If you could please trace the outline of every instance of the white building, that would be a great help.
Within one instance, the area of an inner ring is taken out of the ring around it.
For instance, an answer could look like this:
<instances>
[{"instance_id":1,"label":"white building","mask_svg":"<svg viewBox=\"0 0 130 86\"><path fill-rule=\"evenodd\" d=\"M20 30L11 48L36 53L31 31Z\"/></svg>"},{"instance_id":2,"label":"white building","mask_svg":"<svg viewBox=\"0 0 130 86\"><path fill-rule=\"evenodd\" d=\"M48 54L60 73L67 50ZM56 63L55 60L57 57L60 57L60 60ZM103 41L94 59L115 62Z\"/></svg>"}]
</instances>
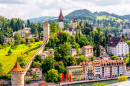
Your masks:
<instances>
[{"instance_id":1,"label":"white building","mask_svg":"<svg viewBox=\"0 0 130 86\"><path fill-rule=\"evenodd\" d=\"M77 49L71 49L69 50L71 55L72 56L78 55L77 54Z\"/></svg>"},{"instance_id":2,"label":"white building","mask_svg":"<svg viewBox=\"0 0 130 86\"><path fill-rule=\"evenodd\" d=\"M129 28L125 28L124 30L123 28L123 34L128 33L130 32L130 29Z\"/></svg>"},{"instance_id":3,"label":"white building","mask_svg":"<svg viewBox=\"0 0 130 86\"><path fill-rule=\"evenodd\" d=\"M109 55L113 55L119 57L125 57L126 54L129 54L129 46L128 45L123 38L119 37L112 37L110 41L107 45L107 52Z\"/></svg>"}]
</instances>

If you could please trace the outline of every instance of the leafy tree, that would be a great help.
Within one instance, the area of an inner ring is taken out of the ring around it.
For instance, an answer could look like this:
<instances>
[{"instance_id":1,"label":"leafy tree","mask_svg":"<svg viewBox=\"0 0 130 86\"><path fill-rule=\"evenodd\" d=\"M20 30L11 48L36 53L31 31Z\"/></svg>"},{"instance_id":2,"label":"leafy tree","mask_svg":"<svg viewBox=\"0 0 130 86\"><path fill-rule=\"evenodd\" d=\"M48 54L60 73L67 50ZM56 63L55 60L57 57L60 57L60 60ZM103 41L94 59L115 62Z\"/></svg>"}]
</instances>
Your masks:
<instances>
[{"instance_id":1,"label":"leafy tree","mask_svg":"<svg viewBox=\"0 0 130 86\"><path fill-rule=\"evenodd\" d=\"M95 84L95 83L91 86L106 86L107 84L103 82L104 83L99 83Z\"/></svg>"},{"instance_id":2,"label":"leafy tree","mask_svg":"<svg viewBox=\"0 0 130 86\"><path fill-rule=\"evenodd\" d=\"M27 43L26 42L25 38L22 38L21 43L23 44Z\"/></svg>"},{"instance_id":3,"label":"leafy tree","mask_svg":"<svg viewBox=\"0 0 130 86\"><path fill-rule=\"evenodd\" d=\"M14 37L14 41L15 39L18 43L19 45L21 42L21 35L19 33L15 33Z\"/></svg>"},{"instance_id":4,"label":"leafy tree","mask_svg":"<svg viewBox=\"0 0 130 86\"><path fill-rule=\"evenodd\" d=\"M30 20L27 20L27 27L30 27Z\"/></svg>"},{"instance_id":5,"label":"leafy tree","mask_svg":"<svg viewBox=\"0 0 130 86\"><path fill-rule=\"evenodd\" d=\"M9 46L7 43L3 43L3 47L5 48Z\"/></svg>"},{"instance_id":6,"label":"leafy tree","mask_svg":"<svg viewBox=\"0 0 130 86\"><path fill-rule=\"evenodd\" d=\"M41 63L42 61L42 57L38 55L36 55L33 61L37 62L37 61Z\"/></svg>"},{"instance_id":7,"label":"leafy tree","mask_svg":"<svg viewBox=\"0 0 130 86\"><path fill-rule=\"evenodd\" d=\"M77 43L79 40L79 36L76 31L76 36L75 37Z\"/></svg>"},{"instance_id":8,"label":"leafy tree","mask_svg":"<svg viewBox=\"0 0 130 86\"><path fill-rule=\"evenodd\" d=\"M33 79L36 79L38 76L35 72L33 75Z\"/></svg>"},{"instance_id":9,"label":"leafy tree","mask_svg":"<svg viewBox=\"0 0 130 86\"><path fill-rule=\"evenodd\" d=\"M23 68L26 66L24 61L22 61L21 63L20 61L20 66Z\"/></svg>"},{"instance_id":10,"label":"leafy tree","mask_svg":"<svg viewBox=\"0 0 130 86\"><path fill-rule=\"evenodd\" d=\"M88 61L87 57L86 57L82 55L83 56L79 56L77 59L77 63L79 64L79 63L84 61Z\"/></svg>"},{"instance_id":11,"label":"leafy tree","mask_svg":"<svg viewBox=\"0 0 130 86\"><path fill-rule=\"evenodd\" d=\"M106 47L106 39L104 37L102 43L103 47Z\"/></svg>"},{"instance_id":12,"label":"leafy tree","mask_svg":"<svg viewBox=\"0 0 130 86\"><path fill-rule=\"evenodd\" d=\"M4 42L4 35L0 30L0 44L3 44Z\"/></svg>"},{"instance_id":13,"label":"leafy tree","mask_svg":"<svg viewBox=\"0 0 130 86\"><path fill-rule=\"evenodd\" d=\"M78 42L80 46L80 47L85 46L90 44L90 43L87 38L86 36L81 36L81 37Z\"/></svg>"},{"instance_id":14,"label":"leafy tree","mask_svg":"<svg viewBox=\"0 0 130 86\"><path fill-rule=\"evenodd\" d=\"M44 59L43 60L42 66L41 66L43 70L43 73L45 73L51 69L55 67L54 66L55 62L56 62L54 58L49 56L50 57L47 57Z\"/></svg>"},{"instance_id":15,"label":"leafy tree","mask_svg":"<svg viewBox=\"0 0 130 86\"><path fill-rule=\"evenodd\" d=\"M81 29L81 27L78 23L77 25L77 29Z\"/></svg>"},{"instance_id":16,"label":"leafy tree","mask_svg":"<svg viewBox=\"0 0 130 86\"><path fill-rule=\"evenodd\" d=\"M69 38L69 42L72 44L74 41L75 43L75 37L74 36L70 36Z\"/></svg>"},{"instance_id":17,"label":"leafy tree","mask_svg":"<svg viewBox=\"0 0 130 86\"><path fill-rule=\"evenodd\" d=\"M111 56L111 59L114 60L118 60L117 56Z\"/></svg>"},{"instance_id":18,"label":"leafy tree","mask_svg":"<svg viewBox=\"0 0 130 86\"><path fill-rule=\"evenodd\" d=\"M89 27L85 27L83 31L84 31L84 34L89 35L91 31L91 28Z\"/></svg>"},{"instance_id":19,"label":"leafy tree","mask_svg":"<svg viewBox=\"0 0 130 86\"><path fill-rule=\"evenodd\" d=\"M32 63L32 67L35 68L41 67L41 63L39 61L35 62L35 61Z\"/></svg>"},{"instance_id":20,"label":"leafy tree","mask_svg":"<svg viewBox=\"0 0 130 86\"><path fill-rule=\"evenodd\" d=\"M64 57L70 54L70 51L69 51L71 47L70 43L63 43L65 44L60 44L57 50L58 51L60 56Z\"/></svg>"},{"instance_id":21,"label":"leafy tree","mask_svg":"<svg viewBox=\"0 0 130 86\"><path fill-rule=\"evenodd\" d=\"M66 56L63 60L63 61L66 67L67 66L74 66L75 65L75 61L76 61L74 56Z\"/></svg>"},{"instance_id":22,"label":"leafy tree","mask_svg":"<svg viewBox=\"0 0 130 86\"><path fill-rule=\"evenodd\" d=\"M37 23L32 23L31 25L31 29L30 31L33 35L35 31L35 29L37 29L39 25Z\"/></svg>"},{"instance_id":23,"label":"leafy tree","mask_svg":"<svg viewBox=\"0 0 130 86\"><path fill-rule=\"evenodd\" d=\"M68 42L69 37L69 33L62 31L58 34L58 39L60 40L59 43L63 43Z\"/></svg>"},{"instance_id":24,"label":"leafy tree","mask_svg":"<svg viewBox=\"0 0 130 86\"><path fill-rule=\"evenodd\" d=\"M95 56L91 56L91 61L93 61Z\"/></svg>"},{"instance_id":25,"label":"leafy tree","mask_svg":"<svg viewBox=\"0 0 130 86\"><path fill-rule=\"evenodd\" d=\"M58 70L59 73L63 73L65 70L64 63L61 61L57 62L55 64L55 69Z\"/></svg>"},{"instance_id":26,"label":"leafy tree","mask_svg":"<svg viewBox=\"0 0 130 86\"><path fill-rule=\"evenodd\" d=\"M13 44L13 42L9 41L8 42L8 43L11 47Z\"/></svg>"},{"instance_id":27,"label":"leafy tree","mask_svg":"<svg viewBox=\"0 0 130 86\"><path fill-rule=\"evenodd\" d=\"M58 71L54 69L52 69L48 71L47 74L44 79L48 82L58 82L59 81L59 77L61 77L61 74L58 74ZM61 80L60 79L60 81L61 81Z\"/></svg>"},{"instance_id":28,"label":"leafy tree","mask_svg":"<svg viewBox=\"0 0 130 86\"><path fill-rule=\"evenodd\" d=\"M38 30L36 29L35 28L34 35L38 36Z\"/></svg>"},{"instance_id":29,"label":"leafy tree","mask_svg":"<svg viewBox=\"0 0 130 86\"><path fill-rule=\"evenodd\" d=\"M126 61L125 59L126 63L129 63L129 54L126 54Z\"/></svg>"},{"instance_id":30,"label":"leafy tree","mask_svg":"<svg viewBox=\"0 0 130 86\"><path fill-rule=\"evenodd\" d=\"M127 81L128 79L129 78L123 75L119 77L118 76L118 81L117 82Z\"/></svg>"},{"instance_id":31,"label":"leafy tree","mask_svg":"<svg viewBox=\"0 0 130 86\"><path fill-rule=\"evenodd\" d=\"M96 57L99 57L100 55L100 46L98 44L96 47Z\"/></svg>"},{"instance_id":32,"label":"leafy tree","mask_svg":"<svg viewBox=\"0 0 130 86\"><path fill-rule=\"evenodd\" d=\"M31 43L34 43L35 41L35 39L33 38L31 38L29 39Z\"/></svg>"}]
</instances>

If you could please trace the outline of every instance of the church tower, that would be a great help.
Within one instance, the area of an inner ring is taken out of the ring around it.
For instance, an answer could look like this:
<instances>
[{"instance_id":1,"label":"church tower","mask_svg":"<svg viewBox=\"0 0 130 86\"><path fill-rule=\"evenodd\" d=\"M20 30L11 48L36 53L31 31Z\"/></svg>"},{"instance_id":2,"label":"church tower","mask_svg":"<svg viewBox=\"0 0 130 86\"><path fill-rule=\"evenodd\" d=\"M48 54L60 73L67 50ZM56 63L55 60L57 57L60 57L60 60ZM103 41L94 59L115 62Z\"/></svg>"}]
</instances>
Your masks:
<instances>
[{"instance_id":1,"label":"church tower","mask_svg":"<svg viewBox=\"0 0 130 86\"><path fill-rule=\"evenodd\" d=\"M24 86L24 68L23 70L17 61L14 67L11 71L11 82L12 86Z\"/></svg>"},{"instance_id":2,"label":"church tower","mask_svg":"<svg viewBox=\"0 0 130 86\"><path fill-rule=\"evenodd\" d=\"M62 12L62 9L60 9L60 13L58 21L59 25L63 30L64 27L64 20Z\"/></svg>"},{"instance_id":3,"label":"church tower","mask_svg":"<svg viewBox=\"0 0 130 86\"><path fill-rule=\"evenodd\" d=\"M72 23L72 27L73 29L77 28L77 22L75 17Z\"/></svg>"},{"instance_id":4,"label":"church tower","mask_svg":"<svg viewBox=\"0 0 130 86\"><path fill-rule=\"evenodd\" d=\"M43 25L43 38L45 43L46 40L49 36L50 32L49 27L50 29L50 25L46 20Z\"/></svg>"}]
</instances>

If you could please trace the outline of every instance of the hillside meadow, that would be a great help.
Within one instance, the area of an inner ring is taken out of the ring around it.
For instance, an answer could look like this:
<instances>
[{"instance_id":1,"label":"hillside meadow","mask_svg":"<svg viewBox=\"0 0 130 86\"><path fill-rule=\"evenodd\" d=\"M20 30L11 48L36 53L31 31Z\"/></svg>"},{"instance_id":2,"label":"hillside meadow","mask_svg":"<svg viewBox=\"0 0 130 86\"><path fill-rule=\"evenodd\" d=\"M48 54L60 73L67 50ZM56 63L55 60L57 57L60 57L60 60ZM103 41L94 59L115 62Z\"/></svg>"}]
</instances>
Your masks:
<instances>
[{"instance_id":1,"label":"hillside meadow","mask_svg":"<svg viewBox=\"0 0 130 86\"><path fill-rule=\"evenodd\" d=\"M8 47L0 50L0 63L2 63L2 73L5 74L9 73L10 71L14 66L17 59L17 57L22 57L25 64L26 65L31 58L40 47L43 43L41 40L40 42L38 42L32 43L28 45L24 44L18 45L18 46L14 48L15 47L11 48L13 47ZM9 56L8 57L8 52L10 48L12 52L13 53ZM25 68L25 67L26 66L22 67Z\"/></svg>"}]
</instances>

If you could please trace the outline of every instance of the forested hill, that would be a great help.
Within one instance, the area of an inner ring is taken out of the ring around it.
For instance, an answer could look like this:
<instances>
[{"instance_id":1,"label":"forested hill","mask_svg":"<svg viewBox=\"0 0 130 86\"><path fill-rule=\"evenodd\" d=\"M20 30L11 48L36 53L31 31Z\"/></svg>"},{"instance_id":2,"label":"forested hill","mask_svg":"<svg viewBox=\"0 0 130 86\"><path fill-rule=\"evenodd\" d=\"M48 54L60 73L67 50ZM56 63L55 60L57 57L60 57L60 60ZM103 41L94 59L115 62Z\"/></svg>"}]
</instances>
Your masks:
<instances>
[{"instance_id":1,"label":"forested hill","mask_svg":"<svg viewBox=\"0 0 130 86\"><path fill-rule=\"evenodd\" d=\"M92 13L92 12L86 9L82 9L80 10L76 10L72 12L65 16L65 18L70 19L74 18L75 17L79 19L85 20L85 18L89 17L90 18L98 20L100 16L100 20L103 19L108 19L103 17L105 16L106 17L108 17L109 16L115 19L117 19L126 20L124 19L130 20L130 15L119 16L119 15L113 13L111 14L107 12L96 12ZM101 17L102 17L102 18L101 19Z\"/></svg>"},{"instance_id":2,"label":"forested hill","mask_svg":"<svg viewBox=\"0 0 130 86\"><path fill-rule=\"evenodd\" d=\"M45 21L53 20L58 19L58 17L46 16L42 16L44 17L34 18L28 19L31 21L29 22L38 23L43 23ZM26 22L27 22L27 20L23 21Z\"/></svg>"}]
</instances>

